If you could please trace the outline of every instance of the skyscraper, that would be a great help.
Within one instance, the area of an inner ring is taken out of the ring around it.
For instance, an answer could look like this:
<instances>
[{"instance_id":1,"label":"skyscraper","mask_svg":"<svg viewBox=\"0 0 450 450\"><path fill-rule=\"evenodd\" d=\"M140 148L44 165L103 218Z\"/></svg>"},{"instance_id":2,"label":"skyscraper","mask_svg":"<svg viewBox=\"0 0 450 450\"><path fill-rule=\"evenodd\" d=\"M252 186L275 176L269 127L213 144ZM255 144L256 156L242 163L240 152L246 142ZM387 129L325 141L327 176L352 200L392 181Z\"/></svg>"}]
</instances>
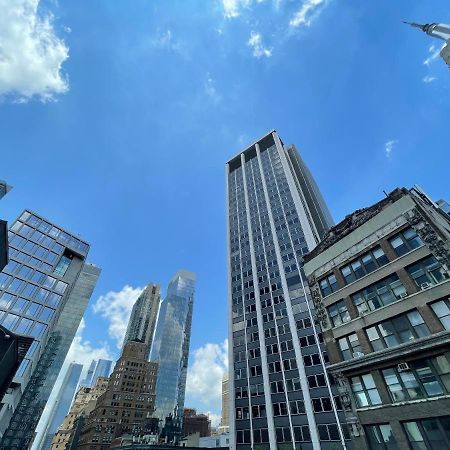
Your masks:
<instances>
[{"instance_id":1,"label":"skyscraper","mask_svg":"<svg viewBox=\"0 0 450 450\"><path fill-rule=\"evenodd\" d=\"M0 431L3 435L0 445L1 448L27 447L34 436L34 430L49 396L85 310L100 273L100 269L85 262L89 248L88 244L33 212L26 210L12 225L9 232L10 260L0 275L0 309L2 326L16 333L31 337L35 339L16 373L15 377L1 403L0 416Z\"/></svg>"},{"instance_id":2,"label":"skyscraper","mask_svg":"<svg viewBox=\"0 0 450 450\"><path fill-rule=\"evenodd\" d=\"M78 385L83 366L81 364L71 363L69 366L52 407L47 420L47 424L42 434L42 439L37 448L40 450L49 450L51 446L54 436L69 410Z\"/></svg>"},{"instance_id":3,"label":"skyscraper","mask_svg":"<svg viewBox=\"0 0 450 450\"><path fill-rule=\"evenodd\" d=\"M80 384L83 386L90 387L94 385L96 383L92 383L93 376L97 363L97 361L96 360L92 360L87 372L86 377L82 380Z\"/></svg>"},{"instance_id":4,"label":"skyscraper","mask_svg":"<svg viewBox=\"0 0 450 450\"><path fill-rule=\"evenodd\" d=\"M7 225L6 221L0 219L0 272L4 268L8 261L8 244ZM0 180L0 199L2 199L11 188L11 187L7 185L5 181Z\"/></svg>"},{"instance_id":5,"label":"skyscraper","mask_svg":"<svg viewBox=\"0 0 450 450\"><path fill-rule=\"evenodd\" d=\"M228 374L224 374L222 381L222 403L221 414L220 431L224 432L228 431L229 427L229 391Z\"/></svg>"},{"instance_id":6,"label":"skyscraper","mask_svg":"<svg viewBox=\"0 0 450 450\"><path fill-rule=\"evenodd\" d=\"M171 413L181 433L181 428L183 412L190 340L195 284L195 274L180 269L169 283L166 297L161 305L151 356L151 359L159 363L156 391L156 408L155 415L163 420Z\"/></svg>"},{"instance_id":7,"label":"skyscraper","mask_svg":"<svg viewBox=\"0 0 450 450\"><path fill-rule=\"evenodd\" d=\"M92 380L90 385L91 387L95 385L97 378L102 377L109 377L111 370L112 362L111 360L99 359L96 365L96 367L92 377Z\"/></svg>"},{"instance_id":8,"label":"skyscraper","mask_svg":"<svg viewBox=\"0 0 450 450\"><path fill-rule=\"evenodd\" d=\"M276 132L272 131L226 163L227 188L229 302L229 334L230 448L241 450L255 448L274 450L280 448L325 449L349 448L347 428L339 423L341 405L335 387L331 386L326 374L327 356L324 350L322 334L314 321L314 307L302 268L302 256L316 246L332 224L332 220L314 180L294 147L283 145Z\"/></svg>"},{"instance_id":9,"label":"skyscraper","mask_svg":"<svg viewBox=\"0 0 450 450\"><path fill-rule=\"evenodd\" d=\"M431 36L442 40L447 43L441 48L440 55L450 68L450 25L440 23L422 24L404 22L410 25L421 30Z\"/></svg>"},{"instance_id":10,"label":"skyscraper","mask_svg":"<svg viewBox=\"0 0 450 450\"><path fill-rule=\"evenodd\" d=\"M124 343L137 339L147 344L150 352L153 340L154 332L161 299L160 294L160 286L157 284L149 283L142 293L141 293L133 306L126 333Z\"/></svg>"}]
</instances>

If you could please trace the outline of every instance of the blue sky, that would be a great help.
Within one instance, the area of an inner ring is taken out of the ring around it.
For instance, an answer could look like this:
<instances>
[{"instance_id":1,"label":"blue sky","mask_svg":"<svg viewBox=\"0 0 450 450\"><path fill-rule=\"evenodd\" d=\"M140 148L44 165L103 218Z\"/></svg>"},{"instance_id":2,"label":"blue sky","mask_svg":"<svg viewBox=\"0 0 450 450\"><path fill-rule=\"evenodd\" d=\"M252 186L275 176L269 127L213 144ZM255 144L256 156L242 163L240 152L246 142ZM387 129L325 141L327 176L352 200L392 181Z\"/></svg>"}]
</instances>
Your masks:
<instances>
[{"instance_id":1,"label":"blue sky","mask_svg":"<svg viewBox=\"0 0 450 450\"><path fill-rule=\"evenodd\" d=\"M87 239L92 245L89 259L104 269L70 356L85 361L94 356L116 356L125 318L137 294L148 281L160 282L164 290L177 268L195 271L198 279L191 344L191 364L186 405L220 415L220 378L224 369L226 328L225 160L274 127L286 143L295 143L313 172L336 221L353 210L371 204L397 186L421 185L433 198L450 197L447 181L449 164L448 119L450 111L450 72L436 52L442 43L401 23L402 19L450 23L450 9L446 0L387 0L367 1L311 0L100 0L94 1L0 0L3 16L0 20L0 117L1 177L15 187L1 202L1 216L13 220L24 207L30 208Z\"/></svg>"}]
</instances>

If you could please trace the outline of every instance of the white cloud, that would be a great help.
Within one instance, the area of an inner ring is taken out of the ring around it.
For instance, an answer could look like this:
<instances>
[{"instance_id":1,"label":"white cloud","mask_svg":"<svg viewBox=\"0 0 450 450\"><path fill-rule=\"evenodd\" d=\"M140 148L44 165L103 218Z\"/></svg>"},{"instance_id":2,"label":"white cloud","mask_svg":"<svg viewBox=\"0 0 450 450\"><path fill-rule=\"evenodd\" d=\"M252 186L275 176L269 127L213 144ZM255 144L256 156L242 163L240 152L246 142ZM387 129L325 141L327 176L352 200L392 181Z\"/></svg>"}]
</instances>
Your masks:
<instances>
[{"instance_id":1,"label":"white cloud","mask_svg":"<svg viewBox=\"0 0 450 450\"><path fill-rule=\"evenodd\" d=\"M436 80L437 80L437 78L432 76L426 75L428 76L423 77L422 81L425 83L430 83Z\"/></svg>"},{"instance_id":2,"label":"white cloud","mask_svg":"<svg viewBox=\"0 0 450 450\"><path fill-rule=\"evenodd\" d=\"M297 11L291 19L289 23L290 26L295 28L304 25L309 27L313 19L317 16L320 11L318 8L325 3L325 0L305 0Z\"/></svg>"},{"instance_id":3,"label":"white cloud","mask_svg":"<svg viewBox=\"0 0 450 450\"><path fill-rule=\"evenodd\" d=\"M99 297L95 304L93 306L93 312L99 314L109 322L108 332L110 337L115 340L118 348L121 348L127 325L133 305L144 288L139 287L135 288L125 285L120 292L111 291Z\"/></svg>"},{"instance_id":4,"label":"white cloud","mask_svg":"<svg viewBox=\"0 0 450 450\"><path fill-rule=\"evenodd\" d=\"M83 369L80 378L80 382L85 378L87 371L92 360L105 359L114 360L107 345L98 347L94 347L89 341L83 340L82 334L85 328L85 323L84 318L82 318L76 334L59 374L48 400L36 429L38 434L33 444L32 450L35 450L40 441L40 435L46 425L47 420L66 373L71 362L75 362L83 365Z\"/></svg>"},{"instance_id":5,"label":"white cloud","mask_svg":"<svg viewBox=\"0 0 450 450\"><path fill-rule=\"evenodd\" d=\"M249 45L253 50L253 56L259 59L260 58L264 56L265 57L271 57L272 55L272 48L265 47L263 44L262 39L262 35L259 33L252 31L249 39L247 43L248 47Z\"/></svg>"},{"instance_id":6,"label":"white cloud","mask_svg":"<svg viewBox=\"0 0 450 450\"><path fill-rule=\"evenodd\" d=\"M171 30L167 29L168 30L160 31L151 39L150 44L153 48L170 50L175 53L177 53L183 56L186 56L186 51L180 40L175 39Z\"/></svg>"},{"instance_id":7,"label":"white cloud","mask_svg":"<svg viewBox=\"0 0 450 450\"><path fill-rule=\"evenodd\" d=\"M211 405L216 404L221 400L222 386L222 378L224 374L228 369L228 340L220 344L208 343L193 352L193 362L188 369L186 392L192 399L206 405Z\"/></svg>"},{"instance_id":8,"label":"white cloud","mask_svg":"<svg viewBox=\"0 0 450 450\"><path fill-rule=\"evenodd\" d=\"M429 56L423 61L423 64L428 66L439 57L441 50L445 47L446 43L444 45L440 47L436 47L435 45L430 45L428 49Z\"/></svg>"},{"instance_id":9,"label":"white cloud","mask_svg":"<svg viewBox=\"0 0 450 450\"><path fill-rule=\"evenodd\" d=\"M211 426L215 428L219 426L221 421L221 415L215 414L209 411L205 413L209 418L211 422Z\"/></svg>"},{"instance_id":10,"label":"white cloud","mask_svg":"<svg viewBox=\"0 0 450 450\"><path fill-rule=\"evenodd\" d=\"M215 84L215 80L210 76L212 75L208 74L207 77L204 88L205 93L210 100L214 103L219 103L221 99L221 97L217 90Z\"/></svg>"},{"instance_id":11,"label":"white cloud","mask_svg":"<svg viewBox=\"0 0 450 450\"><path fill-rule=\"evenodd\" d=\"M396 140L390 140L385 143L385 154L387 158L390 158L392 152L394 148L398 143L400 141Z\"/></svg>"},{"instance_id":12,"label":"white cloud","mask_svg":"<svg viewBox=\"0 0 450 450\"><path fill-rule=\"evenodd\" d=\"M38 11L40 0L0 0L0 95L11 95L16 101L25 102L35 97L43 101L53 100L55 95L64 93L68 91L68 79L62 72L62 65L68 57L69 50L63 40L56 35L53 24L53 16L49 14L43 14Z\"/></svg>"},{"instance_id":13,"label":"white cloud","mask_svg":"<svg viewBox=\"0 0 450 450\"><path fill-rule=\"evenodd\" d=\"M238 17L241 13L242 8L247 8L251 5L251 0L222 0L223 12L225 17L229 19Z\"/></svg>"}]
</instances>

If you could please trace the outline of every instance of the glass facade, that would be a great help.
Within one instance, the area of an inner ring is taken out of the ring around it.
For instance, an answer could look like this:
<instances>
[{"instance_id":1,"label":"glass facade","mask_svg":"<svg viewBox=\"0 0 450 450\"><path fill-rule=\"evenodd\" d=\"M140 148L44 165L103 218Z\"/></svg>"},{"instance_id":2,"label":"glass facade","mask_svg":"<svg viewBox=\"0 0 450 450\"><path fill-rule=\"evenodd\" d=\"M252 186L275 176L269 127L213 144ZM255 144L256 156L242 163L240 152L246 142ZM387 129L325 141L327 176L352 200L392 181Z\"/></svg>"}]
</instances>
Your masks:
<instances>
[{"instance_id":1,"label":"glass facade","mask_svg":"<svg viewBox=\"0 0 450 450\"><path fill-rule=\"evenodd\" d=\"M1 448L26 447L33 437L35 428L44 408L98 278L101 269L85 263L89 245L31 211L25 211L12 225L9 232L10 261L0 275L0 323L11 331L33 337L34 341L17 372L8 392L1 403L0 418Z\"/></svg>"},{"instance_id":2,"label":"glass facade","mask_svg":"<svg viewBox=\"0 0 450 450\"><path fill-rule=\"evenodd\" d=\"M159 363L158 374L156 386L156 409L154 416L164 420L170 414L175 417L176 424L181 427L184 404L190 338L195 286L195 274L185 271L179 271L172 279L169 284L166 297L161 305L154 341L151 353L151 360Z\"/></svg>"},{"instance_id":3,"label":"glass facade","mask_svg":"<svg viewBox=\"0 0 450 450\"><path fill-rule=\"evenodd\" d=\"M160 292L160 286L155 284L149 283L148 285L140 295L134 304L132 310L124 340L124 345L131 340L139 339L141 341L146 343L150 352L154 336L156 321L161 301Z\"/></svg>"},{"instance_id":4,"label":"glass facade","mask_svg":"<svg viewBox=\"0 0 450 450\"><path fill-rule=\"evenodd\" d=\"M270 449L284 448L313 449L352 448L346 426L339 421L343 416L336 401L337 390L328 383L326 372L326 355L320 330L314 323L314 307L302 269L302 256L315 246L332 224L330 215L309 172L293 147L285 147L273 132L227 163L229 265L230 393L232 410L230 428L232 437L229 448L242 450L251 448ZM332 290L333 280L329 280L329 289Z\"/></svg>"}]
</instances>

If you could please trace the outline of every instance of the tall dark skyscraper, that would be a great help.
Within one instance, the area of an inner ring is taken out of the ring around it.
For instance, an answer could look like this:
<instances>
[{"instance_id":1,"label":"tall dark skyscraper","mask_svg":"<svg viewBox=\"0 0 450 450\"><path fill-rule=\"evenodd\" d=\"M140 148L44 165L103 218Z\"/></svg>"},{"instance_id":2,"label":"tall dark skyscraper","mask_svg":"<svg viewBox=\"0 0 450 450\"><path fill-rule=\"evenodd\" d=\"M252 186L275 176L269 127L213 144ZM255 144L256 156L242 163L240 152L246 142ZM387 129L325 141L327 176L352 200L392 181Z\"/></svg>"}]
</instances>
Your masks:
<instances>
[{"instance_id":1,"label":"tall dark skyscraper","mask_svg":"<svg viewBox=\"0 0 450 450\"><path fill-rule=\"evenodd\" d=\"M140 295L133 306L126 333L124 340L124 345L131 340L139 340L147 344L150 352L154 336L156 321L161 301L160 290L160 285L149 283L142 293Z\"/></svg>"},{"instance_id":2,"label":"tall dark skyscraper","mask_svg":"<svg viewBox=\"0 0 450 450\"><path fill-rule=\"evenodd\" d=\"M26 210L12 225L9 232L10 261L0 275L0 321L2 326L17 334L33 337L34 341L17 371L8 391L0 402L0 420L1 448L27 448L34 436L34 431L50 394L81 320L100 273L100 269L93 265L85 262L90 247L87 243L31 211Z\"/></svg>"},{"instance_id":3,"label":"tall dark skyscraper","mask_svg":"<svg viewBox=\"0 0 450 450\"><path fill-rule=\"evenodd\" d=\"M312 176L294 147L283 145L276 132L272 131L226 163L227 189L229 301L229 336L230 448L240 450L257 448L275 450L280 448L315 449L350 448L347 427L340 425L341 407L337 391L330 383L326 374L327 358L320 329L314 322L314 306L302 269L303 255L316 246L332 224L331 216Z\"/></svg>"},{"instance_id":4,"label":"tall dark skyscraper","mask_svg":"<svg viewBox=\"0 0 450 450\"><path fill-rule=\"evenodd\" d=\"M154 416L163 420L171 413L174 417L175 421L181 433L182 417L183 413L190 339L195 285L195 275L190 272L179 270L169 283L166 297L161 305L154 342L151 354L151 360L158 362L159 366L156 387L156 410Z\"/></svg>"}]
</instances>

